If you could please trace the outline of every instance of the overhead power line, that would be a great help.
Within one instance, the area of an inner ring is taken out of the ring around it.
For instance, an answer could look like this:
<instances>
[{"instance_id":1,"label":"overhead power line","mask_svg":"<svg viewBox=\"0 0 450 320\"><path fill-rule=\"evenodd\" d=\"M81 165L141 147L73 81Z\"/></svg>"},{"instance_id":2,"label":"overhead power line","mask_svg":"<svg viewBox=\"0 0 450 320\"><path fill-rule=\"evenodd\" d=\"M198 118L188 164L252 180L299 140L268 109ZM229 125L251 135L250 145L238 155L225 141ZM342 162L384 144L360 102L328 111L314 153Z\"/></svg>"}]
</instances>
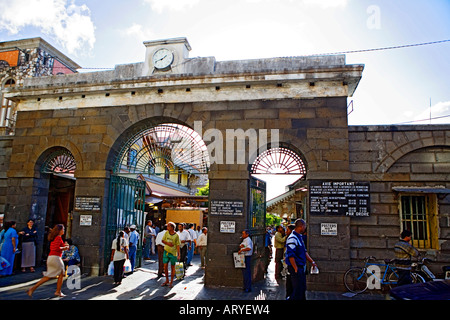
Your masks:
<instances>
[{"instance_id":1,"label":"overhead power line","mask_svg":"<svg viewBox=\"0 0 450 320\"><path fill-rule=\"evenodd\" d=\"M390 50L404 48L421 46L428 45L450 42L450 39L445 39L447 40L442 40L430 42L412 44L402 45L393 46L376 48L367 49L363 49L346 51L336 52L332 53L314 54L315 55L329 55L346 54L357 53L366 52L377 51Z\"/></svg>"},{"instance_id":2,"label":"overhead power line","mask_svg":"<svg viewBox=\"0 0 450 320\"><path fill-rule=\"evenodd\" d=\"M358 53L367 52L380 51L397 49L422 46L438 44L443 43L450 42L450 39L447 39L443 40L428 42L411 44L401 45L400 45L376 48L365 49L353 50L336 52L328 53L312 54L306 56L330 55L347 54ZM110 70L115 68L112 68L88 67L90 68L81 68L79 69L86 70Z\"/></svg>"}]
</instances>

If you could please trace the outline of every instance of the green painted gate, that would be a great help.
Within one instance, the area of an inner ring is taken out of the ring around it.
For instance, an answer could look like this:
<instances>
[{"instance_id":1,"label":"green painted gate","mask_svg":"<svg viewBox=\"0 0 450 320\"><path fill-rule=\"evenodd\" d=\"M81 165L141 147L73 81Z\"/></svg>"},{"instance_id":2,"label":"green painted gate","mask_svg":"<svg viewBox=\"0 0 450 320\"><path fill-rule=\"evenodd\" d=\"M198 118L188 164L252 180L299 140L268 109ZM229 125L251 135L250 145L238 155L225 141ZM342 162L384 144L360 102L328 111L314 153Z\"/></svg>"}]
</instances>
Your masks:
<instances>
[{"instance_id":1,"label":"green painted gate","mask_svg":"<svg viewBox=\"0 0 450 320\"><path fill-rule=\"evenodd\" d=\"M136 231L140 234L140 239L137 248L135 267L140 267L141 265L144 221L145 217L145 194L146 186L145 181L129 178L122 176L112 175L110 180L109 201L106 225L105 248L104 252L105 262L105 270L107 269L111 256L111 247L113 239L117 237L118 233L123 230L126 226L136 225Z\"/></svg>"}]
</instances>

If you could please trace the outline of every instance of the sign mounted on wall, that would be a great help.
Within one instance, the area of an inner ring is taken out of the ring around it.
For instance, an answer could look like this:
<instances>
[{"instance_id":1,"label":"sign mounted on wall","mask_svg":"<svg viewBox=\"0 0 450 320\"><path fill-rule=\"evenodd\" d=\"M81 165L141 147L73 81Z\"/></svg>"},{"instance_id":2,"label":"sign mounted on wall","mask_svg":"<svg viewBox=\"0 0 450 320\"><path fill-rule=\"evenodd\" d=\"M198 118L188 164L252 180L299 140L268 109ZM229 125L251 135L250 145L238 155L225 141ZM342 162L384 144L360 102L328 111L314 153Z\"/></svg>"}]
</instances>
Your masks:
<instances>
[{"instance_id":1,"label":"sign mounted on wall","mask_svg":"<svg viewBox=\"0 0 450 320\"><path fill-rule=\"evenodd\" d=\"M244 207L244 202L242 201L228 200L211 200L210 203L210 214L215 215L237 216L241 216L243 215Z\"/></svg>"},{"instance_id":2,"label":"sign mounted on wall","mask_svg":"<svg viewBox=\"0 0 450 320\"><path fill-rule=\"evenodd\" d=\"M100 211L101 209L101 197L83 196L79 196L75 197L75 210L78 211Z\"/></svg>"},{"instance_id":3,"label":"sign mounted on wall","mask_svg":"<svg viewBox=\"0 0 450 320\"><path fill-rule=\"evenodd\" d=\"M340 181L309 181L309 194L310 214L315 215L334 215L356 217L367 217L370 213L370 182Z\"/></svg>"},{"instance_id":4,"label":"sign mounted on wall","mask_svg":"<svg viewBox=\"0 0 450 320\"><path fill-rule=\"evenodd\" d=\"M337 223L321 223L321 235L327 235L336 236L337 234Z\"/></svg>"},{"instance_id":5,"label":"sign mounted on wall","mask_svg":"<svg viewBox=\"0 0 450 320\"><path fill-rule=\"evenodd\" d=\"M92 215L80 215L80 226L91 226L92 224Z\"/></svg>"},{"instance_id":6,"label":"sign mounted on wall","mask_svg":"<svg viewBox=\"0 0 450 320\"><path fill-rule=\"evenodd\" d=\"M235 221L220 221L220 232L223 233L235 233Z\"/></svg>"}]
</instances>

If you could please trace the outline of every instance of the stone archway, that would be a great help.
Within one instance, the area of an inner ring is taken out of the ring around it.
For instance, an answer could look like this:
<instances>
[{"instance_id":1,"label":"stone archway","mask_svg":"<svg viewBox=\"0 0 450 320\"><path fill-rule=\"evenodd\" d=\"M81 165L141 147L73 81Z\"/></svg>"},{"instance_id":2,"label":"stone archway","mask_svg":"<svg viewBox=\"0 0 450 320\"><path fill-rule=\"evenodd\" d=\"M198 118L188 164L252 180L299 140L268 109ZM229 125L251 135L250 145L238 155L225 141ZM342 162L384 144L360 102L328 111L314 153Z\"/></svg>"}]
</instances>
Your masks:
<instances>
[{"instance_id":1,"label":"stone archway","mask_svg":"<svg viewBox=\"0 0 450 320\"><path fill-rule=\"evenodd\" d=\"M57 224L63 224L66 228L66 237L71 237L72 224L71 221L74 202L75 187L76 183L75 172L77 168L77 164L75 158L69 150L63 147L51 147L43 152L39 157L35 165L35 175L33 181L33 192L31 198L31 206L29 218L34 220L38 233L38 242L40 245L37 249L37 263L46 259L46 233Z\"/></svg>"}]
</instances>

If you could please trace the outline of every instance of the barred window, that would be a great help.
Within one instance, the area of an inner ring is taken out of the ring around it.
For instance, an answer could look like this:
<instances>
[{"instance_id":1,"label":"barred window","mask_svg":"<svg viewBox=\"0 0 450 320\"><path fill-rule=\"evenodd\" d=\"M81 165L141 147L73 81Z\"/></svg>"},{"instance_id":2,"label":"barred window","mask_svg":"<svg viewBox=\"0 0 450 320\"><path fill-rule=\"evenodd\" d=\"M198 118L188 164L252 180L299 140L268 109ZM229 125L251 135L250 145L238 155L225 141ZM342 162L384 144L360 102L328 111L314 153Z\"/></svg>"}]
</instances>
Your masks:
<instances>
[{"instance_id":1,"label":"barred window","mask_svg":"<svg viewBox=\"0 0 450 320\"><path fill-rule=\"evenodd\" d=\"M412 244L419 249L438 249L437 232L438 234L437 225L436 213L437 207L437 202L436 195L432 194L427 195L401 195L400 200L400 208L401 230L410 230L412 233Z\"/></svg>"}]
</instances>

